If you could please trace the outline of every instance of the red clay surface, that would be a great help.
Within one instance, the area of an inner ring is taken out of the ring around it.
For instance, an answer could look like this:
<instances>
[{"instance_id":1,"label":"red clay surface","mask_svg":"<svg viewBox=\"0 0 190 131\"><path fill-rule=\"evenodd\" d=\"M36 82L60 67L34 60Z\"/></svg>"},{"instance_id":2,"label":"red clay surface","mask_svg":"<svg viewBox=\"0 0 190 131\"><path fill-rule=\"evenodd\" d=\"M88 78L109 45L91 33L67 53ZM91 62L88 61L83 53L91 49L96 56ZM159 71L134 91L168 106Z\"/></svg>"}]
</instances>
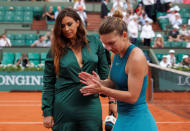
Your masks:
<instances>
[{"instance_id":1,"label":"red clay surface","mask_svg":"<svg viewBox=\"0 0 190 131\"><path fill-rule=\"evenodd\" d=\"M52 129L47 129L43 127L42 122L41 101L41 92L0 92L0 131L49 131ZM153 104L149 104L149 108L155 119L156 120L159 131L190 131L190 119L185 118L168 111ZM105 119L105 117L108 113L108 109L107 98L101 98L102 105L103 111L103 123ZM189 109L189 105L187 105L188 107Z\"/></svg>"},{"instance_id":2,"label":"red clay surface","mask_svg":"<svg viewBox=\"0 0 190 131\"><path fill-rule=\"evenodd\" d=\"M190 120L190 92L156 92L155 94L154 92L154 97L152 98L154 98L152 102L154 105L158 106L163 109L165 109L172 112L184 117L189 118Z\"/></svg>"}]
</instances>

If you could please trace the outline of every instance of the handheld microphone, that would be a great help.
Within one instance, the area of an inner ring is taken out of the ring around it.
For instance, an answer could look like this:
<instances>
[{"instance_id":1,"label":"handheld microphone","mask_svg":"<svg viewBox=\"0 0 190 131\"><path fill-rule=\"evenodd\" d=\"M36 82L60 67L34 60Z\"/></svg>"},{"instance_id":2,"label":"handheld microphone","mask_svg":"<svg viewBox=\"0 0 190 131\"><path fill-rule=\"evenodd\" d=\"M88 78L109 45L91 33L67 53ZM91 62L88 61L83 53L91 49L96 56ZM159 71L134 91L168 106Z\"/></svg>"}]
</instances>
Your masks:
<instances>
[{"instance_id":1,"label":"handheld microphone","mask_svg":"<svg viewBox=\"0 0 190 131\"><path fill-rule=\"evenodd\" d=\"M113 128L115 123L116 119L113 114L114 113L110 114L112 115L106 116L105 121L105 131L112 131Z\"/></svg>"}]
</instances>

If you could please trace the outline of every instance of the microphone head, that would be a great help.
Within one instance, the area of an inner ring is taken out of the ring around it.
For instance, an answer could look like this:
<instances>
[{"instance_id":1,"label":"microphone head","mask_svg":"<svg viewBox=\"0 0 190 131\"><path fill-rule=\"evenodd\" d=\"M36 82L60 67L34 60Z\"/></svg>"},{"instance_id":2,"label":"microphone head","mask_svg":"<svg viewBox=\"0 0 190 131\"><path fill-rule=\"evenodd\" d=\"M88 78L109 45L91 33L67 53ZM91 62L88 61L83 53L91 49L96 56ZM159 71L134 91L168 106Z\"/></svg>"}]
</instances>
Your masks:
<instances>
[{"instance_id":1,"label":"microphone head","mask_svg":"<svg viewBox=\"0 0 190 131\"><path fill-rule=\"evenodd\" d=\"M112 115L108 115L110 116L106 116L105 123L105 131L111 131L113 128L116 121L116 118Z\"/></svg>"}]
</instances>

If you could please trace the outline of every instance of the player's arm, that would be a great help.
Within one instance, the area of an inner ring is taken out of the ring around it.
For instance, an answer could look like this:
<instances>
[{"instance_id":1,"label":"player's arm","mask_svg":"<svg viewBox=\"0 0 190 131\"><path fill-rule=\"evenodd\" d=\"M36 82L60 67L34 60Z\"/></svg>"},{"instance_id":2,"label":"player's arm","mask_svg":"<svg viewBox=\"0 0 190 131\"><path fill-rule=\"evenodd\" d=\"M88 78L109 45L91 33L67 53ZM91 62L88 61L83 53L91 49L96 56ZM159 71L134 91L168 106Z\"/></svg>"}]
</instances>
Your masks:
<instances>
[{"instance_id":1,"label":"player's arm","mask_svg":"<svg viewBox=\"0 0 190 131\"><path fill-rule=\"evenodd\" d=\"M136 50L134 54L134 51L130 56L128 60L128 62L125 70L128 75L128 91L123 91L112 89L110 89L106 87L101 87L102 93L106 95L114 98L120 101L126 102L132 104L136 103L140 94L142 88L143 82L146 72L147 64L146 59L142 51L138 49L133 49Z\"/></svg>"}]
</instances>

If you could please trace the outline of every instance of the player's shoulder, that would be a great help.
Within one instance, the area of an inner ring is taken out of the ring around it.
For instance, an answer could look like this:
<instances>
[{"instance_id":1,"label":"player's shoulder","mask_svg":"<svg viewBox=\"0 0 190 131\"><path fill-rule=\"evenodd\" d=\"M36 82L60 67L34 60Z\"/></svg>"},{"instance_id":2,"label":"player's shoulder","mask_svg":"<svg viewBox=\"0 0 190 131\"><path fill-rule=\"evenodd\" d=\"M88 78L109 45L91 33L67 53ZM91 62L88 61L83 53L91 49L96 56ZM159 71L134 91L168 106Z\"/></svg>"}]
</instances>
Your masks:
<instances>
[{"instance_id":1,"label":"player's shoulder","mask_svg":"<svg viewBox=\"0 0 190 131\"><path fill-rule=\"evenodd\" d=\"M137 48L134 48L131 54L131 59L136 62L138 61L142 61L146 60L146 58L144 54L144 53L140 48L136 47Z\"/></svg>"}]
</instances>

